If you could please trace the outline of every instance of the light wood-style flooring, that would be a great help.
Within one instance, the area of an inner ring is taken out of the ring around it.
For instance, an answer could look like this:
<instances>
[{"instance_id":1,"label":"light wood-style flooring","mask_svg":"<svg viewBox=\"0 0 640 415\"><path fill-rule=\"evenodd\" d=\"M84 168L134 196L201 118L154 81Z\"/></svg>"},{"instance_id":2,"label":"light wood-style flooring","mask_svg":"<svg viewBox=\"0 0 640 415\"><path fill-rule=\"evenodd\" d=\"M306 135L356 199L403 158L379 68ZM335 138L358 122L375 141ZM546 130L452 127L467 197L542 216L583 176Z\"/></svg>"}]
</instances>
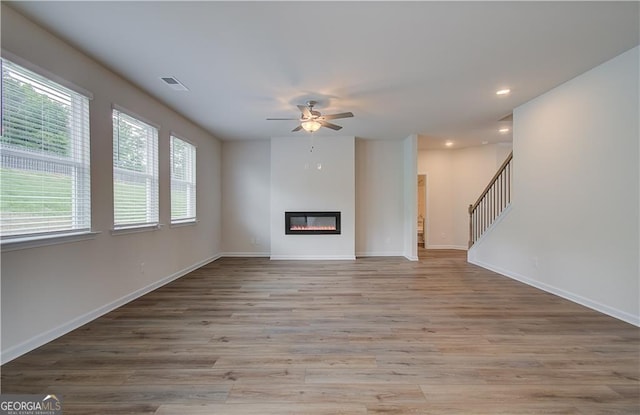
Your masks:
<instances>
[{"instance_id":1,"label":"light wood-style flooring","mask_svg":"<svg viewBox=\"0 0 640 415\"><path fill-rule=\"evenodd\" d=\"M625 323L467 263L464 251L424 251L420 262L410 262L402 258L362 258L355 261L272 261L260 258L223 258L207 265L2 367L2 393L53 393L63 397L65 414L225 415L438 414L640 414L640 329Z\"/></svg>"}]
</instances>

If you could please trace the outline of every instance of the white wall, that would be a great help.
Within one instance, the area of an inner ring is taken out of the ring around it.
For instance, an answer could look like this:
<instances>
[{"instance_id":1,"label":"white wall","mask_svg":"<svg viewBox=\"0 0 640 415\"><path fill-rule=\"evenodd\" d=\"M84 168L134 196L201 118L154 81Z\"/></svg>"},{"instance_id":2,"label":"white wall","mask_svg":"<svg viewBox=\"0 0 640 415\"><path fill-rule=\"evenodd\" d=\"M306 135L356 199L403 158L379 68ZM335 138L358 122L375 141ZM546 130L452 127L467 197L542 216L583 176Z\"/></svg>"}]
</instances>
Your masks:
<instances>
[{"instance_id":1,"label":"white wall","mask_svg":"<svg viewBox=\"0 0 640 415\"><path fill-rule=\"evenodd\" d=\"M391 140L376 140L356 139L356 256L404 256L404 226L403 159L404 155L401 141Z\"/></svg>"},{"instance_id":2,"label":"white wall","mask_svg":"<svg viewBox=\"0 0 640 415\"><path fill-rule=\"evenodd\" d=\"M414 261L418 261L417 248L417 157L417 134L406 137L403 141L403 175L404 213L403 217L404 223L404 256L408 259Z\"/></svg>"},{"instance_id":3,"label":"white wall","mask_svg":"<svg viewBox=\"0 0 640 415\"><path fill-rule=\"evenodd\" d=\"M510 143L501 143L460 149L434 150L422 151L418 152L418 173L426 175L427 182L426 246L430 249L466 249L468 245L469 233L469 223L468 206L474 202L484 189L499 167L510 152L512 147Z\"/></svg>"},{"instance_id":4,"label":"white wall","mask_svg":"<svg viewBox=\"0 0 640 415\"><path fill-rule=\"evenodd\" d=\"M377 140L355 139L355 246L356 256L404 256L404 157L403 142L398 140ZM235 141L222 143L222 206L223 214L222 235L223 255L236 256L270 256L270 141ZM311 140L300 136L297 140ZM254 237L258 244L252 243Z\"/></svg>"},{"instance_id":5,"label":"white wall","mask_svg":"<svg viewBox=\"0 0 640 415\"><path fill-rule=\"evenodd\" d=\"M271 138L271 259L355 259L355 137L334 137L310 136L308 137ZM341 235L285 235L284 211L341 211Z\"/></svg>"},{"instance_id":6,"label":"white wall","mask_svg":"<svg viewBox=\"0 0 640 415\"><path fill-rule=\"evenodd\" d=\"M2 10L2 50L20 57L93 93L95 98L90 102L91 152L92 227L99 235L90 240L7 252L2 253L2 362L7 361L40 345L155 287L215 258L220 250L220 211L221 195L220 172L220 143L211 135L94 61L3 5ZM112 140L111 107L113 102L159 124L160 222L167 225L158 231L112 236ZM193 226L170 227L169 156L169 135L172 130L197 145L197 210L199 222Z\"/></svg>"},{"instance_id":7,"label":"white wall","mask_svg":"<svg viewBox=\"0 0 640 415\"><path fill-rule=\"evenodd\" d=\"M512 148L511 143L505 143L466 148L455 151L452 160L453 176L452 185L454 190L453 195L453 237L455 245L467 248L469 239L469 221L468 206L475 202L499 168L506 159Z\"/></svg>"},{"instance_id":8,"label":"white wall","mask_svg":"<svg viewBox=\"0 0 640 415\"><path fill-rule=\"evenodd\" d=\"M453 215L454 207L453 184L452 151L443 150L441 151L435 150L433 151L420 151L418 155L418 173L426 175L426 188L427 196L425 225L426 233L425 246L430 249L447 248L457 247L454 240L454 226Z\"/></svg>"},{"instance_id":9,"label":"white wall","mask_svg":"<svg viewBox=\"0 0 640 415\"><path fill-rule=\"evenodd\" d=\"M222 242L223 256L270 256L270 250L270 140L255 140L253 141L225 141L222 146L222 215L224 219L222 223Z\"/></svg>"},{"instance_id":10,"label":"white wall","mask_svg":"<svg viewBox=\"0 0 640 415\"><path fill-rule=\"evenodd\" d=\"M639 51L636 47L514 110L514 183L512 208L503 221L470 250L469 259L473 262L640 326L639 259L639 126Z\"/></svg>"}]
</instances>

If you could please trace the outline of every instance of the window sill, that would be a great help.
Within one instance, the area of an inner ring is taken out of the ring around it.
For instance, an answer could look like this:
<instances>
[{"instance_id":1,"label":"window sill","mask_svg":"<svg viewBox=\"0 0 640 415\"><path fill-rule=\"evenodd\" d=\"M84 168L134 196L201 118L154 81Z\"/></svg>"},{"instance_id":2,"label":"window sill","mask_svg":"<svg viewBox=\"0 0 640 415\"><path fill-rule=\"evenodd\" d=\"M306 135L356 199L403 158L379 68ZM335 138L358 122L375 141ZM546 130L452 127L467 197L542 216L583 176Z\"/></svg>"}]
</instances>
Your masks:
<instances>
[{"instance_id":1,"label":"window sill","mask_svg":"<svg viewBox=\"0 0 640 415\"><path fill-rule=\"evenodd\" d=\"M160 230L164 225L160 224L156 224L156 225L129 227L113 229L110 231L112 236L124 235L137 233L155 231Z\"/></svg>"},{"instance_id":2,"label":"window sill","mask_svg":"<svg viewBox=\"0 0 640 415\"><path fill-rule=\"evenodd\" d=\"M188 226L196 226L199 221L195 219L193 220L189 220L172 222L170 225L171 228L181 227Z\"/></svg>"},{"instance_id":3,"label":"window sill","mask_svg":"<svg viewBox=\"0 0 640 415\"><path fill-rule=\"evenodd\" d=\"M77 232L75 233L70 233L51 235L44 235L33 237L25 237L2 241L1 250L2 253L18 250L61 244L70 243L92 239L93 239L102 232Z\"/></svg>"}]
</instances>

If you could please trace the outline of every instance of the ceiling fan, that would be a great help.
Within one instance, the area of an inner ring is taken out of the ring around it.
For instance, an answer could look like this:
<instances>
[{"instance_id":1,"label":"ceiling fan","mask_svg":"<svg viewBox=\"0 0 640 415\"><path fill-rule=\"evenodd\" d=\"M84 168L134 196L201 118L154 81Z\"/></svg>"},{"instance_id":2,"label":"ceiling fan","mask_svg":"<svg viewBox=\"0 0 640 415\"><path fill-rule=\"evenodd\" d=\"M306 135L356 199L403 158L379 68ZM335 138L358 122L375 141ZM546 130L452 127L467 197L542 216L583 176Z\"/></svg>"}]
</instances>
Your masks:
<instances>
[{"instance_id":1,"label":"ceiling fan","mask_svg":"<svg viewBox=\"0 0 640 415\"><path fill-rule=\"evenodd\" d=\"M353 117L353 113L349 112L323 115L320 112L313 109L317 102L317 101L310 100L304 105L296 105L301 112L301 116L298 118L267 118L267 120L296 120L300 122L300 125L292 130L292 133L303 129L308 132L315 132L321 127L326 127L337 131L341 129L341 126L326 121L329 120Z\"/></svg>"}]
</instances>

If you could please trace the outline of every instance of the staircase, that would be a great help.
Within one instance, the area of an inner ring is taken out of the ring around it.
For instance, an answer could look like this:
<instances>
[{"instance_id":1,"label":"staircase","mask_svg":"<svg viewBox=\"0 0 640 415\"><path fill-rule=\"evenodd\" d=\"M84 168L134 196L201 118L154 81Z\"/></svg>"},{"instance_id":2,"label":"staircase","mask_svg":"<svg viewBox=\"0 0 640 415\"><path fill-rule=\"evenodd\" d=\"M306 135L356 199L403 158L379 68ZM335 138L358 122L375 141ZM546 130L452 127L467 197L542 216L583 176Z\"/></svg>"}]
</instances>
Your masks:
<instances>
[{"instance_id":1,"label":"staircase","mask_svg":"<svg viewBox=\"0 0 640 415\"><path fill-rule=\"evenodd\" d=\"M470 215L469 236L469 248L476 242L501 214L511 201L512 166L513 152L511 152L475 203L470 205L468 210Z\"/></svg>"}]
</instances>

